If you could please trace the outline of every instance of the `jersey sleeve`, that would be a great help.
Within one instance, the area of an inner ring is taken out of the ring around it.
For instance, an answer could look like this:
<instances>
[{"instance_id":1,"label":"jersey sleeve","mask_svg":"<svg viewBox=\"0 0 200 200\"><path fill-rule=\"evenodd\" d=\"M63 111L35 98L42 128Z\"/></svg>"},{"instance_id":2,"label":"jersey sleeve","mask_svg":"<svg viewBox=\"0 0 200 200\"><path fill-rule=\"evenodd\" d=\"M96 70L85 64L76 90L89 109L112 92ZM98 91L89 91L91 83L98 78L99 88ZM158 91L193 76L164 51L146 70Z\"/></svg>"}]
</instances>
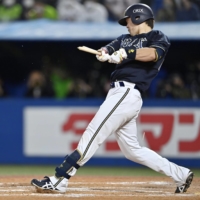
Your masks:
<instances>
[{"instance_id":1,"label":"jersey sleeve","mask_svg":"<svg viewBox=\"0 0 200 200\"><path fill-rule=\"evenodd\" d=\"M150 35L149 33L148 41L148 45L146 46L151 47L156 48L157 52L161 52L158 54L163 54L164 56L167 52L170 46L170 42L167 36L165 35L160 31L151 31Z\"/></svg>"},{"instance_id":2,"label":"jersey sleeve","mask_svg":"<svg viewBox=\"0 0 200 200\"><path fill-rule=\"evenodd\" d=\"M107 49L110 55L116 51L120 49L121 41L123 37L123 35L121 35L121 36L114 40L110 43L105 46Z\"/></svg>"}]
</instances>

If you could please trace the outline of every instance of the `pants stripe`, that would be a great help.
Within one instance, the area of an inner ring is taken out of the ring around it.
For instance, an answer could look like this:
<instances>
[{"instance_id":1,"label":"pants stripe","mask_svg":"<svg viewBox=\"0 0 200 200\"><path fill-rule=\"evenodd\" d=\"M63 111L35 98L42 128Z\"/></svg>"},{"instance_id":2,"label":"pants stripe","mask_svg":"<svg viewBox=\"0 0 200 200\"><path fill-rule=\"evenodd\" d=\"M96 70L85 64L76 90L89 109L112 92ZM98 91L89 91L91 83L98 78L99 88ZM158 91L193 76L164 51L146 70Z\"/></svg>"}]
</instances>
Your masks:
<instances>
[{"instance_id":1,"label":"pants stripe","mask_svg":"<svg viewBox=\"0 0 200 200\"><path fill-rule=\"evenodd\" d=\"M111 111L106 117L100 125L94 134L87 146L84 152L81 160L84 158L87 152L95 138L102 127L111 115L116 109L124 99L126 97L130 90L130 88L128 88L124 95L122 97L114 107Z\"/></svg>"}]
</instances>

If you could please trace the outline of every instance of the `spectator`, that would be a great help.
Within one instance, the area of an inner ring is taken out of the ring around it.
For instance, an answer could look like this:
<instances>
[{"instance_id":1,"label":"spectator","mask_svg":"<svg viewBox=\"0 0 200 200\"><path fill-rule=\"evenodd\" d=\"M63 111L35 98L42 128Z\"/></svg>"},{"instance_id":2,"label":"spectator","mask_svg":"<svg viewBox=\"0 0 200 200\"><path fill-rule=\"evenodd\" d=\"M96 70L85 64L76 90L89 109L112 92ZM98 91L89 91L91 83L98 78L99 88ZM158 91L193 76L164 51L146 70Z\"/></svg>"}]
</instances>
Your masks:
<instances>
[{"instance_id":1,"label":"spectator","mask_svg":"<svg viewBox=\"0 0 200 200\"><path fill-rule=\"evenodd\" d=\"M189 89L185 86L185 84L183 80L179 74L173 74L171 77L171 93L173 98L178 99L189 99L191 98L191 94Z\"/></svg>"},{"instance_id":2,"label":"spectator","mask_svg":"<svg viewBox=\"0 0 200 200\"><path fill-rule=\"evenodd\" d=\"M56 9L52 6L44 3L39 0L34 0L34 3L30 10L28 11L27 16L26 14L27 19L39 19L44 18L54 20L58 19L57 18L57 13Z\"/></svg>"},{"instance_id":3,"label":"spectator","mask_svg":"<svg viewBox=\"0 0 200 200\"><path fill-rule=\"evenodd\" d=\"M71 91L71 90L73 83L72 79L70 77L69 72L60 68L57 67L53 69L51 76L51 80L55 93L55 97L61 99L66 98Z\"/></svg>"},{"instance_id":4,"label":"spectator","mask_svg":"<svg viewBox=\"0 0 200 200\"><path fill-rule=\"evenodd\" d=\"M159 98L163 98L167 99L168 98L172 98L172 88L170 82L167 80L160 80L157 86L156 91L156 97Z\"/></svg>"},{"instance_id":5,"label":"spectator","mask_svg":"<svg viewBox=\"0 0 200 200\"><path fill-rule=\"evenodd\" d=\"M46 80L42 72L38 71L34 71L32 72L31 72L29 77L27 87L27 91L25 96L28 97L36 98L49 97L54 97L54 92L51 86L51 85L46 83Z\"/></svg>"},{"instance_id":6,"label":"spectator","mask_svg":"<svg viewBox=\"0 0 200 200\"><path fill-rule=\"evenodd\" d=\"M92 85L92 92L91 94L92 96L97 98L104 97L106 96L108 91L110 88L110 82L109 77L105 76L107 75L102 75L99 69L93 69L89 71L86 78L88 80L87 82L91 87Z\"/></svg>"},{"instance_id":7,"label":"spectator","mask_svg":"<svg viewBox=\"0 0 200 200\"><path fill-rule=\"evenodd\" d=\"M96 1L98 0L85 0L84 3L84 4L86 11L87 15L87 19L85 20L92 22L106 22L108 18L108 12L106 8L101 4Z\"/></svg>"},{"instance_id":8,"label":"spectator","mask_svg":"<svg viewBox=\"0 0 200 200\"><path fill-rule=\"evenodd\" d=\"M73 83L71 91L68 95L67 97L71 97L82 98L92 97L92 87L86 83L83 79L79 78L75 78L74 82Z\"/></svg>"},{"instance_id":9,"label":"spectator","mask_svg":"<svg viewBox=\"0 0 200 200\"><path fill-rule=\"evenodd\" d=\"M190 86L190 88L192 95L192 99L195 100L200 99L200 61L195 61L195 62L188 65L187 64L186 78L187 82Z\"/></svg>"},{"instance_id":10,"label":"spectator","mask_svg":"<svg viewBox=\"0 0 200 200\"><path fill-rule=\"evenodd\" d=\"M2 5L0 5L0 21L6 22L8 21L12 21L19 20L21 18L22 12L22 7L21 5L16 3L16 0L3 0L2 3Z\"/></svg>"},{"instance_id":11,"label":"spectator","mask_svg":"<svg viewBox=\"0 0 200 200\"><path fill-rule=\"evenodd\" d=\"M175 21L176 17L176 4L175 0L163 0L163 4L161 8L157 11L156 17L156 21Z\"/></svg>"},{"instance_id":12,"label":"spectator","mask_svg":"<svg viewBox=\"0 0 200 200\"><path fill-rule=\"evenodd\" d=\"M192 95L190 89L186 87L186 86L182 78L179 74L173 73L168 79L162 80L158 83L156 94L156 97L159 98L164 98L183 99L191 99L192 97Z\"/></svg>"},{"instance_id":13,"label":"spectator","mask_svg":"<svg viewBox=\"0 0 200 200\"><path fill-rule=\"evenodd\" d=\"M119 0L104 0L104 4L107 9L109 13L109 20L112 21L118 21L118 19L122 17L125 9L127 8L127 4L130 5L135 4L133 3L137 3L140 1L138 0L123 0L125 1Z\"/></svg>"},{"instance_id":14,"label":"spectator","mask_svg":"<svg viewBox=\"0 0 200 200\"><path fill-rule=\"evenodd\" d=\"M200 10L197 5L193 3L189 0L182 0L180 6L180 7L177 12L176 15L176 20L179 21L195 21L200 20Z\"/></svg>"},{"instance_id":15,"label":"spectator","mask_svg":"<svg viewBox=\"0 0 200 200\"><path fill-rule=\"evenodd\" d=\"M22 20L25 20L29 18L28 14L31 9L33 9L34 3L35 5L35 0L22 0L23 11L22 16Z\"/></svg>"},{"instance_id":16,"label":"spectator","mask_svg":"<svg viewBox=\"0 0 200 200\"><path fill-rule=\"evenodd\" d=\"M59 20L63 20L75 22L82 22L87 20L87 15L85 7L77 0L58 0L57 8L58 14L58 18Z\"/></svg>"}]
</instances>

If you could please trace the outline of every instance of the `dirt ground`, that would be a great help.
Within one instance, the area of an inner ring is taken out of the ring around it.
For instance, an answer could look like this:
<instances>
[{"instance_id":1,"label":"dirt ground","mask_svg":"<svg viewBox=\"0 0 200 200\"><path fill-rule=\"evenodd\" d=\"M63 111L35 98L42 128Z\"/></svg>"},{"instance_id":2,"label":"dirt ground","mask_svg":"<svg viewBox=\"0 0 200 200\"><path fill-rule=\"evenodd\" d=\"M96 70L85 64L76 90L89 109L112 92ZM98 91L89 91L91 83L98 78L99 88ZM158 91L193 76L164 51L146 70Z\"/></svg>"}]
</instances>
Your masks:
<instances>
[{"instance_id":1,"label":"dirt ground","mask_svg":"<svg viewBox=\"0 0 200 200\"><path fill-rule=\"evenodd\" d=\"M66 194L51 194L37 193L34 187L30 185L31 179L36 178L40 179L44 177L38 176L25 176L5 177L0 176L0 200L8 200L12 199L17 200L44 200L51 199L64 200L68 199L72 200L76 199L87 200L110 200L114 199L127 200L169 200L200 200L200 178L194 178L191 186L186 193L182 194L174 194L176 186L170 178L166 177L121 177L123 176L116 177L109 176L104 177L92 176L79 176L71 178Z\"/></svg>"}]
</instances>

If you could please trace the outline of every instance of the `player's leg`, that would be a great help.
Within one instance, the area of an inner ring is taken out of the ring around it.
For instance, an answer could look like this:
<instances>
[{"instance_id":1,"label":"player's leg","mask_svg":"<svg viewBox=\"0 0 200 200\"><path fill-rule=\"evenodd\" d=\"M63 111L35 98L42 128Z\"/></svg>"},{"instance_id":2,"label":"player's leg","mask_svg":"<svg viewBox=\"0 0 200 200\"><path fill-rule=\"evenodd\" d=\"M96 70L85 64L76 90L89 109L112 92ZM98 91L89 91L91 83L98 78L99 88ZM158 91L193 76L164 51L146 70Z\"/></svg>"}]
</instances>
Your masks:
<instances>
[{"instance_id":1,"label":"player's leg","mask_svg":"<svg viewBox=\"0 0 200 200\"><path fill-rule=\"evenodd\" d=\"M123 127L115 134L120 148L127 159L146 166L154 170L172 178L175 182L177 186L177 190L176 193L180 193L179 190L183 185L189 188L189 186L192 180L188 180L192 178L193 178L193 173L190 172L190 170L184 167L179 166L173 163L168 161L167 159L162 157L155 152L145 147L141 147L138 142L137 135L136 118L133 118L132 120ZM186 182L190 182L189 185L186 186ZM182 189L187 190L185 187Z\"/></svg>"},{"instance_id":2,"label":"player's leg","mask_svg":"<svg viewBox=\"0 0 200 200\"><path fill-rule=\"evenodd\" d=\"M75 174L77 169L85 164L93 155L99 147L105 140L109 135L116 131L128 121L133 117L134 113L138 113L141 107L141 99L138 95L134 100L132 93L134 92L130 88L122 87L118 87L110 90L106 99L92 120L83 134L81 139L76 150L71 154L66 157L64 161L60 166L56 168L56 176L48 177L42 182L37 180L36 179L32 180L32 184L41 190L51 190L55 191L55 189L62 190L64 193L67 189L63 187L60 189L60 185L65 185L69 178ZM136 102L134 104L139 106L134 110L132 102Z\"/></svg>"},{"instance_id":3,"label":"player's leg","mask_svg":"<svg viewBox=\"0 0 200 200\"><path fill-rule=\"evenodd\" d=\"M133 99L132 96L132 91L126 88L119 88L119 90L114 90L115 95L109 95L106 101L100 108L96 115L91 122L87 128L80 141L77 148L79 149L79 151L83 152L83 156L81 160L78 162L81 166L85 164L93 155L102 143L113 133L114 133L130 120L133 116L138 114L141 108L142 103L140 98L136 97L138 98ZM133 103L129 103L135 101L136 108L131 110L132 104ZM103 121L102 120L102 116L104 116ZM121 103L118 102L121 101ZM124 94L123 96L121 95Z\"/></svg>"}]
</instances>

